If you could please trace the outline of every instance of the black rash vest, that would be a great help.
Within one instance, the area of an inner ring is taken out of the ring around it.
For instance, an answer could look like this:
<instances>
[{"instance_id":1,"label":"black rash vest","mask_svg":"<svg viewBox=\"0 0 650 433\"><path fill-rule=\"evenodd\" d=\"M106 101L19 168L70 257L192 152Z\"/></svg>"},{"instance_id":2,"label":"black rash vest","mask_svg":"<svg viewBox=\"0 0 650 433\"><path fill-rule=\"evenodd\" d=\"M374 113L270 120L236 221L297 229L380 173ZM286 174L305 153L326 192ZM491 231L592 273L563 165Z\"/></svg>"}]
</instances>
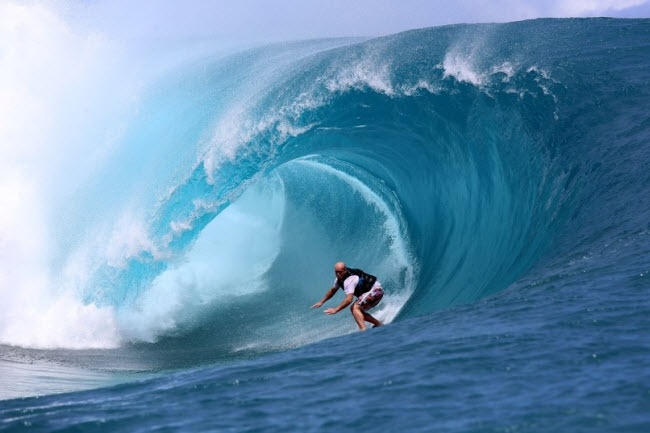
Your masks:
<instances>
[{"instance_id":1,"label":"black rash vest","mask_svg":"<svg viewBox=\"0 0 650 433\"><path fill-rule=\"evenodd\" d=\"M359 281L355 289L354 294L357 297L361 296L364 293L368 292L373 286L377 279L375 276L368 274L363 271L359 269L351 268L347 268L345 276L342 280L338 280L340 284L342 290L344 286L343 282L350 276L355 275L359 277Z\"/></svg>"}]
</instances>

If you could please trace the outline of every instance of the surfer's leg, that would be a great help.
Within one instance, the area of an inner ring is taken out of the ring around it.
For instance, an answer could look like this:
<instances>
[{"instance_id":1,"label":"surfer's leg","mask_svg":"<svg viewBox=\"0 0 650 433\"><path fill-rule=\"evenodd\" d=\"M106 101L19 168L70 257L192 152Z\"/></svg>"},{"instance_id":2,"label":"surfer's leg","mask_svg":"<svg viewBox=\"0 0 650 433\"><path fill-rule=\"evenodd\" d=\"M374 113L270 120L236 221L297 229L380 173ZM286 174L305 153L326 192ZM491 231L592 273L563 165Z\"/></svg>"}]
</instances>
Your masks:
<instances>
[{"instance_id":1,"label":"surfer's leg","mask_svg":"<svg viewBox=\"0 0 650 433\"><path fill-rule=\"evenodd\" d=\"M368 313L364 311L362 311L363 315L365 321L372 323L375 327L382 326L383 326L383 323L375 318L371 315Z\"/></svg>"},{"instance_id":2,"label":"surfer's leg","mask_svg":"<svg viewBox=\"0 0 650 433\"><path fill-rule=\"evenodd\" d=\"M383 291L380 285L377 282L370 291L362 295L359 299L355 304L359 306L359 308L364 320L373 324L376 327L384 324L365 311L377 306L383 297Z\"/></svg>"},{"instance_id":3,"label":"surfer's leg","mask_svg":"<svg viewBox=\"0 0 650 433\"><path fill-rule=\"evenodd\" d=\"M366 328L364 320L364 313L360 306L357 302L354 302L351 307L351 311L354 318L356 322L360 329L361 330L365 332Z\"/></svg>"}]
</instances>

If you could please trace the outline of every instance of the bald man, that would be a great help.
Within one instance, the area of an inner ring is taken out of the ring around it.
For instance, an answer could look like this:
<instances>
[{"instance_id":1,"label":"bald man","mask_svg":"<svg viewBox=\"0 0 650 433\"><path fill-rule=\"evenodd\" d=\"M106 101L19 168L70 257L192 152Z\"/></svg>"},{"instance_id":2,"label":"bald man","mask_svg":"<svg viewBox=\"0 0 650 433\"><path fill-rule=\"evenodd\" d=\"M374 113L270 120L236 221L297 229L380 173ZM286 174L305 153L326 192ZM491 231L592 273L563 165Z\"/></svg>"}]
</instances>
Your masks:
<instances>
[{"instance_id":1,"label":"bald man","mask_svg":"<svg viewBox=\"0 0 650 433\"><path fill-rule=\"evenodd\" d=\"M384 325L366 311L378 305L383 296L383 290L379 282L376 277L368 274L359 269L347 268L344 262L339 262L335 264L335 272L336 278L333 286L328 290L323 299L312 306L311 308L319 308L328 300L340 289L344 290L346 297L337 307L325 309L324 313L331 315L335 314L352 304L350 309L355 320L362 332L366 330L365 322L372 323L375 327ZM357 297L357 301L353 302L355 296Z\"/></svg>"}]
</instances>

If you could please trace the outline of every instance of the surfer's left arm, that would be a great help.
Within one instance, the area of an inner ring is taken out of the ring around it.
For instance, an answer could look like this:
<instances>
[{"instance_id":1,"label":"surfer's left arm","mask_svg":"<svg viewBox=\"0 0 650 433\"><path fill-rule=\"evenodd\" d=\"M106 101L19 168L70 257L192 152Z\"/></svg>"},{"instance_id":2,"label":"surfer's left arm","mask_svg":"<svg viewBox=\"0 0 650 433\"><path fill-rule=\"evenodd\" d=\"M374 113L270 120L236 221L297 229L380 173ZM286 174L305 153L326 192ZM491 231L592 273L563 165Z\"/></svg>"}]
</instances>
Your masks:
<instances>
[{"instance_id":1,"label":"surfer's left arm","mask_svg":"<svg viewBox=\"0 0 650 433\"><path fill-rule=\"evenodd\" d=\"M337 290L336 285L333 285L326 293L322 300L311 306L310 308L318 308L323 305L326 301L333 297Z\"/></svg>"},{"instance_id":2,"label":"surfer's left arm","mask_svg":"<svg viewBox=\"0 0 650 433\"><path fill-rule=\"evenodd\" d=\"M331 315L335 314L342 310L352 303L354 296L355 295L351 293L346 295L345 299L342 301L340 305L335 308L329 308L324 311L326 314Z\"/></svg>"}]
</instances>

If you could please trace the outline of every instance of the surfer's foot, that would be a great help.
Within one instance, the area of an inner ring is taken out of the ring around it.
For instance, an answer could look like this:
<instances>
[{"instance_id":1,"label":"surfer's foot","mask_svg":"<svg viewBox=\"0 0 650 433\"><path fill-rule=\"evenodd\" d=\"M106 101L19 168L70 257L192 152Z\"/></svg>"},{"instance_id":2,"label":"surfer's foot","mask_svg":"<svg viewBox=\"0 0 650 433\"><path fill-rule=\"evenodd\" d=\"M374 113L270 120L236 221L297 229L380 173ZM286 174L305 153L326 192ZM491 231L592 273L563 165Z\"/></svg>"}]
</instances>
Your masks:
<instances>
[{"instance_id":1,"label":"surfer's foot","mask_svg":"<svg viewBox=\"0 0 650 433\"><path fill-rule=\"evenodd\" d=\"M384 326L385 325L381 322L379 323L374 325L373 328L380 327L380 326Z\"/></svg>"}]
</instances>

